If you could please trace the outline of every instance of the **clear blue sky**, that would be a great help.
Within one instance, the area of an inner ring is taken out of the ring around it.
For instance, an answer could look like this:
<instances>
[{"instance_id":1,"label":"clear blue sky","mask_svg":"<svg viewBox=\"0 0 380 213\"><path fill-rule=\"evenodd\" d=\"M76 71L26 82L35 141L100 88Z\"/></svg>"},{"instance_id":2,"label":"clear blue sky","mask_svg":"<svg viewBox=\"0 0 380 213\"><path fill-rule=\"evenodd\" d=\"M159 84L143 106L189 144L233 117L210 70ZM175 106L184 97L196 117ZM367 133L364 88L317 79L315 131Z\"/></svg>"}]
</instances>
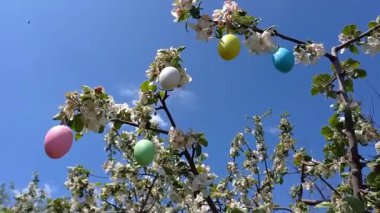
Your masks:
<instances>
[{"instance_id":1,"label":"clear blue sky","mask_svg":"<svg viewBox=\"0 0 380 213\"><path fill-rule=\"evenodd\" d=\"M58 123L51 119L64 99L65 92L79 89L82 84L93 86L102 85L119 102L129 102L133 97L132 93L145 78L145 70L153 59L157 49L181 45L189 47L183 54L185 64L194 81L177 93L169 105L180 128L187 129L191 127L198 131L204 131L209 141L209 163L217 174L224 175L230 140L248 124L245 115L259 114L271 107L275 113L270 120L265 120L266 131L276 127L279 115L285 110L290 112L299 146L304 146L320 158L324 141L319 132L331 114L329 107L330 101L321 96L310 97L311 77L317 73L329 71L330 66L325 59L313 66L297 65L289 74L282 74L274 69L269 55L251 56L244 47L239 57L231 62L222 61L216 53L217 41L213 40L207 43L196 41L194 32L186 32L183 24L172 23L171 1L147 0L143 1L57 0L1 0L0 5L0 86L2 94L0 127L2 135L0 154L0 182L15 182L18 188L25 187L34 171L39 171L42 184L50 184L53 196L58 196L64 193L63 183L66 177L67 167L80 164L103 176L101 165L106 158L103 148L103 135L89 134L73 146L70 152L62 159L52 160L46 156L43 147L43 139L47 130ZM280 32L302 39L310 39L324 43L327 50L338 41L337 36L346 24L356 23L363 27L379 14L380 2L348 0L344 1L264 0L248 1L242 0L238 3L251 14L263 18L262 27L277 25ZM358 56L368 73L368 78L356 84L357 96L366 104L363 110L368 111L368 103L373 98L375 109L375 118L379 118L380 99L367 85L366 80L380 91L379 56ZM223 0L204 1L203 6L208 13L222 6ZM277 140L277 136L267 131L267 142L273 145ZM282 46L292 48L293 44L278 40Z\"/></svg>"}]
</instances>

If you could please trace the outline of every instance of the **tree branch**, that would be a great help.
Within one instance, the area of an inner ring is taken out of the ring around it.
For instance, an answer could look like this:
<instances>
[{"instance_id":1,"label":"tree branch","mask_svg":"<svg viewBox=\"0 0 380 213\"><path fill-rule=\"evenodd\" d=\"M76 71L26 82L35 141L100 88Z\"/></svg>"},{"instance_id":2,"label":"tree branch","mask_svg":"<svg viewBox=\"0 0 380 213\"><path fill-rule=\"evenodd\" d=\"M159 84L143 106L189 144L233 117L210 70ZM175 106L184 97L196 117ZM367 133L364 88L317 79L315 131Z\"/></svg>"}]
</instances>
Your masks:
<instances>
[{"instance_id":1,"label":"tree branch","mask_svg":"<svg viewBox=\"0 0 380 213\"><path fill-rule=\"evenodd\" d=\"M336 51L338 51L349 46L354 43L361 40L363 38L367 36L377 29L380 29L380 24L376 25L376 26L371 28L365 32L361 34L357 37L349 40L346 42L341 44L336 47Z\"/></svg>"},{"instance_id":2,"label":"tree branch","mask_svg":"<svg viewBox=\"0 0 380 213\"><path fill-rule=\"evenodd\" d=\"M313 200L307 199L303 199L300 201L307 205L311 206L315 206L325 201L323 200Z\"/></svg>"},{"instance_id":3,"label":"tree branch","mask_svg":"<svg viewBox=\"0 0 380 213\"><path fill-rule=\"evenodd\" d=\"M176 125L172 116L167 106L165 101L168 96L166 90L164 98L161 98L159 95L158 97L162 105L162 107L166 114L169 120L172 127L176 129ZM199 174L196 168L194 161L186 147L185 146L183 153L190 166L191 172L194 174L192 175L197 175ZM211 198L210 196L209 196L205 198L205 199L209 206L212 212L216 213L219 212L214 202Z\"/></svg>"},{"instance_id":4,"label":"tree branch","mask_svg":"<svg viewBox=\"0 0 380 213\"><path fill-rule=\"evenodd\" d=\"M287 211L293 213L293 210L289 208L281 207L274 207L273 210L276 211Z\"/></svg>"},{"instance_id":5,"label":"tree branch","mask_svg":"<svg viewBox=\"0 0 380 213\"><path fill-rule=\"evenodd\" d=\"M150 196L152 190L157 179L159 175L157 174L154 178L150 187L149 186L148 192L144 201L143 202L140 212L141 213L142 213L147 203Z\"/></svg>"},{"instance_id":6,"label":"tree branch","mask_svg":"<svg viewBox=\"0 0 380 213\"><path fill-rule=\"evenodd\" d=\"M113 119L110 121L116 122L114 121L120 122L124 124L131 125L129 126L139 127L139 125L135 123L119 119ZM165 130L152 128L148 127L146 127L146 129L159 132L160 133L164 134L168 134L169 132Z\"/></svg>"},{"instance_id":7,"label":"tree branch","mask_svg":"<svg viewBox=\"0 0 380 213\"><path fill-rule=\"evenodd\" d=\"M351 173L351 179L353 191L353 196L357 198L361 198L360 191L363 187L362 168L360 161L357 142L355 136L354 124L352 116L351 108L344 80L344 77L342 77L343 70L340 63L338 56L337 58L338 47L333 47L331 52L334 58L330 60L334 67L334 71L337 78L340 92L341 98L346 106L344 111L345 123L345 127L346 133L348 140L348 151Z\"/></svg>"}]
</instances>

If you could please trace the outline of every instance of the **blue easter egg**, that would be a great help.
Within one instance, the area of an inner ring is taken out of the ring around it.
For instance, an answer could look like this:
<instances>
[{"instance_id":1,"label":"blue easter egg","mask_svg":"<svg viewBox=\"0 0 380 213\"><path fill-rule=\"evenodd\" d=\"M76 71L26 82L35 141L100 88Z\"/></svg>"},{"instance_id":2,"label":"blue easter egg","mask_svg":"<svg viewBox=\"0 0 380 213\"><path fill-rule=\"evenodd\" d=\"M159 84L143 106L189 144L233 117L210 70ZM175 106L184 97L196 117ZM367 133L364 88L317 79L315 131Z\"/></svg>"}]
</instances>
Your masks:
<instances>
[{"instance_id":1,"label":"blue easter egg","mask_svg":"<svg viewBox=\"0 0 380 213\"><path fill-rule=\"evenodd\" d=\"M281 48L278 49L276 53L274 53L272 57L273 63L276 68L277 69L282 72L285 73L289 72L293 67L295 62L295 59L293 54L294 53L289 50L281 47Z\"/></svg>"}]
</instances>

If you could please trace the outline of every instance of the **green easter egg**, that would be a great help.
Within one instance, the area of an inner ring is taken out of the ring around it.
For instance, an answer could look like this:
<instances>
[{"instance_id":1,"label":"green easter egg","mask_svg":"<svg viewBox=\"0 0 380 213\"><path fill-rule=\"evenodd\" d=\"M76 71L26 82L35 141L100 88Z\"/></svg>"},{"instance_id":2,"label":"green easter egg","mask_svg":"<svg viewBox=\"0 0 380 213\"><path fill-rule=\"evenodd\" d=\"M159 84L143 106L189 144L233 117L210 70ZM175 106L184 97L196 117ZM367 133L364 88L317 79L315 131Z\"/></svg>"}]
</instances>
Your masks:
<instances>
[{"instance_id":1,"label":"green easter egg","mask_svg":"<svg viewBox=\"0 0 380 213\"><path fill-rule=\"evenodd\" d=\"M155 157L156 151L155 145L150 141L145 139L138 141L134 147L134 155L135 159L139 165L144 166L145 166L151 163Z\"/></svg>"}]
</instances>

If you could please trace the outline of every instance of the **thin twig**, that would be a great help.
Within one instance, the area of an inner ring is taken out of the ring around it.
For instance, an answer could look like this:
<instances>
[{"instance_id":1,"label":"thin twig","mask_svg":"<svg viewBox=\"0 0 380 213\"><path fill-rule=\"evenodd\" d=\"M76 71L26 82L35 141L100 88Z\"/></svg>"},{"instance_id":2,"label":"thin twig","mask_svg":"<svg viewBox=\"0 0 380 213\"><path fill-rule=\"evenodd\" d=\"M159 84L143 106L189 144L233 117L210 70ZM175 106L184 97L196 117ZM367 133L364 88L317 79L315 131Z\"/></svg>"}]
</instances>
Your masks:
<instances>
[{"instance_id":1,"label":"thin twig","mask_svg":"<svg viewBox=\"0 0 380 213\"><path fill-rule=\"evenodd\" d=\"M327 200L322 191L318 186L316 183L314 185L318 192L324 200Z\"/></svg>"},{"instance_id":2,"label":"thin twig","mask_svg":"<svg viewBox=\"0 0 380 213\"><path fill-rule=\"evenodd\" d=\"M333 187L332 186L332 185L327 182L321 175L317 176L319 177L321 181L325 183L328 187L329 188L336 194L340 196L342 195Z\"/></svg>"},{"instance_id":3,"label":"thin twig","mask_svg":"<svg viewBox=\"0 0 380 213\"><path fill-rule=\"evenodd\" d=\"M149 186L148 192L144 201L143 202L140 212L141 213L142 213L147 203L150 196L152 190L157 179L159 175L157 174L154 178L150 187Z\"/></svg>"}]
</instances>

